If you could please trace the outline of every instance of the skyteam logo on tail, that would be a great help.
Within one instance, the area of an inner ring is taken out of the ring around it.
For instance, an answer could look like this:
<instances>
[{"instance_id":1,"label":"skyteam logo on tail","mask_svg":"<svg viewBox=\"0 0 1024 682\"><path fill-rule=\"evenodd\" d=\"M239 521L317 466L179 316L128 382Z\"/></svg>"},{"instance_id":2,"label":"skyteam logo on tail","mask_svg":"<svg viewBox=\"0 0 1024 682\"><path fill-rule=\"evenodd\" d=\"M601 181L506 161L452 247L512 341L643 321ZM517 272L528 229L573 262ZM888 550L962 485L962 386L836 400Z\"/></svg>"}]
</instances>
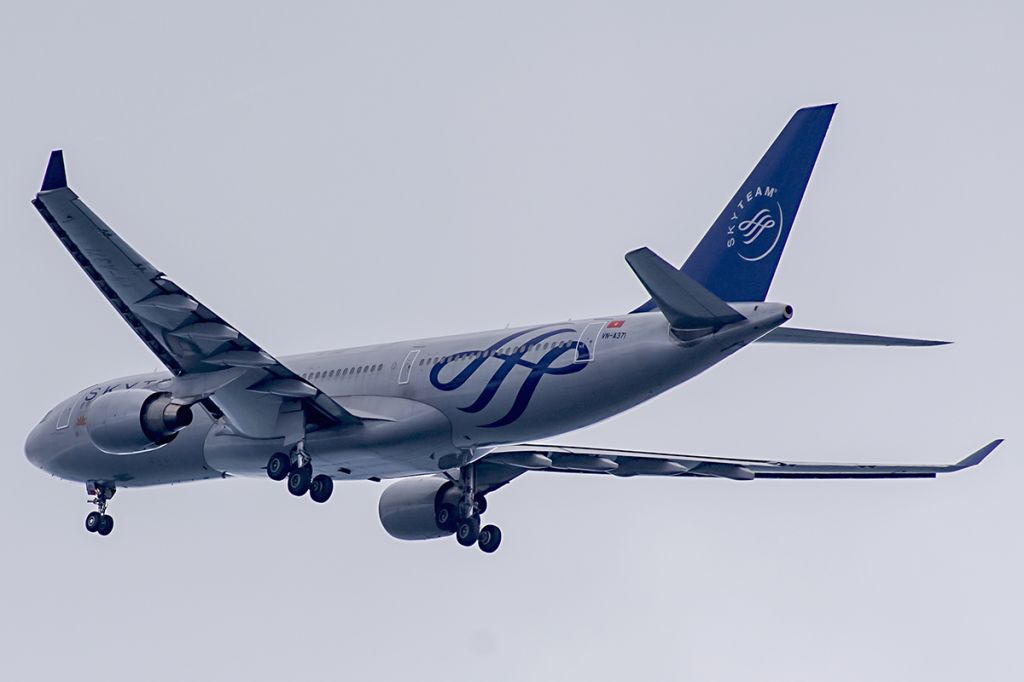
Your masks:
<instances>
[{"instance_id":1,"label":"skyteam logo on tail","mask_svg":"<svg viewBox=\"0 0 1024 682\"><path fill-rule=\"evenodd\" d=\"M738 257L749 262L756 262L771 254L779 244L783 229L783 214L781 204L775 197L779 189L771 186L757 186L743 194L733 210L727 229L727 248L734 249Z\"/></svg>"}]
</instances>

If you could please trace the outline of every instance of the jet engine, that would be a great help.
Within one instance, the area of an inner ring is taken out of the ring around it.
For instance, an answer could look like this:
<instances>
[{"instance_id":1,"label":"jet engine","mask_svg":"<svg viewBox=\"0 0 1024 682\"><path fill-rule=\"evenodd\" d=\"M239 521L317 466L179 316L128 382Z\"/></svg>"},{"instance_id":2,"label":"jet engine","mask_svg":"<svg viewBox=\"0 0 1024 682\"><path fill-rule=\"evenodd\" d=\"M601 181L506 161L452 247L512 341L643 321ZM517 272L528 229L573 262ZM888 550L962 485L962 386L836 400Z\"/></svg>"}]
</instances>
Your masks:
<instances>
[{"instance_id":1,"label":"jet engine","mask_svg":"<svg viewBox=\"0 0 1024 682\"><path fill-rule=\"evenodd\" d=\"M179 431L191 423L193 417L190 406L174 403L169 393L160 393L142 389L130 389L103 394L93 400L89 406L87 418L87 430L94 445L104 452L120 455L138 453L154 449L171 442Z\"/></svg>"},{"instance_id":2,"label":"jet engine","mask_svg":"<svg viewBox=\"0 0 1024 682\"><path fill-rule=\"evenodd\" d=\"M385 530L393 537L404 540L419 540L437 538L451 535L453 531L440 528L437 523L437 511L443 502L454 503L457 499L457 492L450 481L440 476L402 479L388 486L381 495L378 509L381 522Z\"/></svg>"}]
</instances>

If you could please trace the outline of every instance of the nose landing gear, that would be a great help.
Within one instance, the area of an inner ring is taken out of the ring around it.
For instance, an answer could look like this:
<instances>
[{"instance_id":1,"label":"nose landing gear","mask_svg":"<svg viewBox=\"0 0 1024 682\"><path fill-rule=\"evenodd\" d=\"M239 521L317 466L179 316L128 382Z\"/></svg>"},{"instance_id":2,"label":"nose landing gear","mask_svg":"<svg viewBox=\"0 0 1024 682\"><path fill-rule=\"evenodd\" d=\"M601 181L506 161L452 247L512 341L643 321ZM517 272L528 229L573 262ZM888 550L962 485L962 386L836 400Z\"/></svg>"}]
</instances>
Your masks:
<instances>
[{"instance_id":1,"label":"nose landing gear","mask_svg":"<svg viewBox=\"0 0 1024 682\"><path fill-rule=\"evenodd\" d=\"M114 525L113 518L106 513L107 503L117 490L113 484L90 482L87 485L87 493L94 496L89 502L97 505L97 511L90 512L86 517L85 526L87 531L104 536L108 535L112 532Z\"/></svg>"}]
</instances>

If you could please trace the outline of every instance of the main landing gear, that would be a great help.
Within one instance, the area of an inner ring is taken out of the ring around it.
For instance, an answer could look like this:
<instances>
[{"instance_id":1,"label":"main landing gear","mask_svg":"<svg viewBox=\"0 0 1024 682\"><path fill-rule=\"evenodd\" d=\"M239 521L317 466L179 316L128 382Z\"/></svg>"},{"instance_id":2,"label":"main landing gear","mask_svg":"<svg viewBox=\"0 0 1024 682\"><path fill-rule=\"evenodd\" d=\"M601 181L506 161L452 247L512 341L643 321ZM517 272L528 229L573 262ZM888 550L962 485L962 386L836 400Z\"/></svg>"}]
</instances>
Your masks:
<instances>
[{"instance_id":1,"label":"main landing gear","mask_svg":"<svg viewBox=\"0 0 1024 682\"><path fill-rule=\"evenodd\" d=\"M108 535L112 532L114 525L113 518L106 514L107 503L117 490L113 484L109 484L90 482L87 486L87 493L95 497L88 502L97 505L97 511L90 512L86 517L85 526L87 531L104 536Z\"/></svg>"},{"instance_id":2,"label":"main landing gear","mask_svg":"<svg viewBox=\"0 0 1024 682\"><path fill-rule=\"evenodd\" d=\"M466 547L477 545L484 553L493 553L498 549L502 536L501 531L496 525L486 525L481 528L481 516L486 510L487 506L485 497L476 491L475 468L471 465L462 468L457 486L462 490L458 504L444 503L437 508L436 522L439 528L453 532L459 544Z\"/></svg>"},{"instance_id":3,"label":"main landing gear","mask_svg":"<svg viewBox=\"0 0 1024 682\"><path fill-rule=\"evenodd\" d=\"M333 491L333 481L329 476L322 474L314 475L309 457L301 447L297 447L291 456L281 452L276 453L270 458L266 467L267 473L272 480L279 481L287 479L287 488L291 494L300 497L308 493L311 499L318 503L327 502Z\"/></svg>"}]
</instances>

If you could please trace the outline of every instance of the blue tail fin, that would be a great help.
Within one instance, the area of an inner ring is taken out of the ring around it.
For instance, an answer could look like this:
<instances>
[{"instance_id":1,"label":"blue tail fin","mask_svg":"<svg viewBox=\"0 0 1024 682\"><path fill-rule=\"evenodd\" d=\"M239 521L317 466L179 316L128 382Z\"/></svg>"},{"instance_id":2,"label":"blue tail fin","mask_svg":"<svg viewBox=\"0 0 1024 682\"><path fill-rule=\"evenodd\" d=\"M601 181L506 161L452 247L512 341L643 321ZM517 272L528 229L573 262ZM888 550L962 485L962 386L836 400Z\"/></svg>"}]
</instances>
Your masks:
<instances>
[{"instance_id":1,"label":"blue tail fin","mask_svg":"<svg viewBox=\"0 0 1024 682\"><path fill-rule=\"evenodd\" d=\"M767 294L836 105L830 104L802 109L796 112L684 264L680 269L722 300L734 302L763 301ZM633 312L644 312L656 309L652 300Z\"/></svg>"}]
</instances>

